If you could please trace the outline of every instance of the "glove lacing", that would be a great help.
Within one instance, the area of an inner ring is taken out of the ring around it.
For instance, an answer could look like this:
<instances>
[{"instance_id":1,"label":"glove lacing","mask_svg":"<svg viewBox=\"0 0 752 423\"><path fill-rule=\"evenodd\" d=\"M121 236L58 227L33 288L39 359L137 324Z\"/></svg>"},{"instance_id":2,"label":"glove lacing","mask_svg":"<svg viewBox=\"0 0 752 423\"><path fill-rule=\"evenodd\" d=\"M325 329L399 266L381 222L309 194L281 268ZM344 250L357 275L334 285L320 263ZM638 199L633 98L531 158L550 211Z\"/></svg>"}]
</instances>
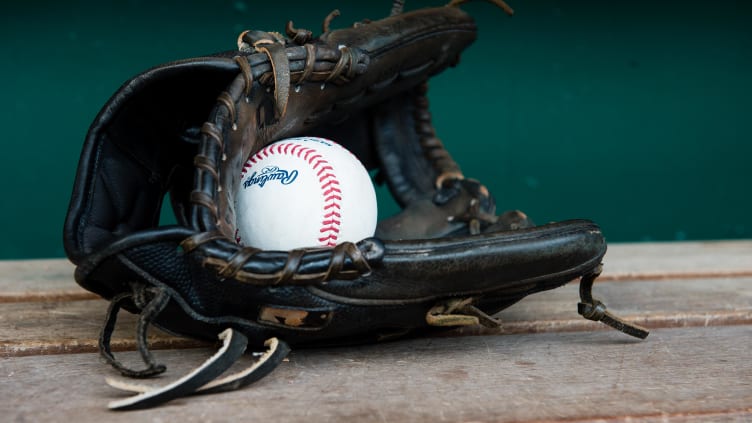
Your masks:
<instances>
[{"instance_id":1,"label":"glove lacing","mask_svg":"<svg viewBox=\"0 0 752 423\"><path fill-rule=\"evenodd\" d=\"M645 328L635 324L629 323L607 311L606 307L603 303L592 296L592 287L595 280L601 273L603 265L599 265L593 272L582 277L579 289L581 301L578 305L578 313L587 319L601 322L631 336L644 339L649 335L649 331Z\"/></svg>"},{"instance_id":2,"label":"glove lacing","mask_svg":"<svg viewBox=\"0 0 752 423\"><path fill-rule=\"evenodd\" d=\"M268 349L250 366L239 372L217 379L223 373L233 365L245 353L249 338L229 327L218 335L223 344L217 352L194 370L173 382L161 387L153 387L129 383L107 377L106 381L111 387L138 394L131 397L111 402L108 407L114 410L125 410L146 408L162 404L173 399L189 395L212 393L237 389L263 378L278 366L291 350L287 344L275 338L268 339L264 344ZM124 376L135 378L145 378L154 376L165 372L166 366L157 363L149 350L146 336L147 328L165 308L171 299L166 290L133 283L132 292L119 295L113 298L107 312L106 321L100 335L99 344L102 357ZM115 358L111 349L111 337L114 330L119 310L126 301L131 301L141 310L136 331L137 347L140 354L147 367L142 370L134 370L127 367Z\"/></svg>"},{"instance_id":3,"label":"glove lacing","mask_svg":"<svg viewBox=\"0 0 752 423\"><path fill-rule=\"evenodd\" d=\"M432 326L444 327L481 325L492 328L501 327L501 322L472 305L478 298L470 297L468 298L454 298L440 302L430 309L426 315L426 322ZM580 279L580 293L581 301L578 305L578 313L587 319L601 322L626 334L643 340L649 335L649 331L645 328L635 324L629 323L607 311L604 303L592 297L592 287L595 280L600 274L603 266L599 265L595 270Z\"/></svg>"}]
</instances>

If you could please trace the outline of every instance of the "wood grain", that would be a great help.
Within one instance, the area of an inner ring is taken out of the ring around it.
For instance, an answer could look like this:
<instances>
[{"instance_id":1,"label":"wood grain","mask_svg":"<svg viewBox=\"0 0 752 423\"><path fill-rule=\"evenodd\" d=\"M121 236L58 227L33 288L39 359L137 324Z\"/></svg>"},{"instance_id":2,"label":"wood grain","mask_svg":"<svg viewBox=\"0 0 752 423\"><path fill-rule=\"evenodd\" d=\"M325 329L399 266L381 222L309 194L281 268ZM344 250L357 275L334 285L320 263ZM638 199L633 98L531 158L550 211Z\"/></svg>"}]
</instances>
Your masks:
<instances>
[{"instance_id":1,"label":"wood grain","mask_svg":"<svg viewBox=\"0 0 752 423\"><path fill-rule=\"evenodd\" d=\"M625 280L650 279L752 276L752 241L707 241L705 242L610 244L604 263L604 273L599 280ZM79 287L73 280L74 265L64 259L0 261L0 302L75 300L95 298L95 295Z\"/></svg>"},{"instance_id":2,"label":"wood grain","mask_svg":"<svg viewBox=\"0 0 752 423\"><path fill-rule=\"evenodd\" d=\"M288 361L262 381L242 390L218 395L180 399L160 408L126 413L110 413L103 408L108 401L122 397L121 393L104 385L103 377L114 372L91 354L78 354L0 359L0 413L9 421L235 421L242 416L244 421L369 422L495 422L567 421L572 422L617 421L740 421L752 419L751 325L725 327L658 329L647 342L632 341L615 332L587 332L452 338L428 338L359 347L329 349L295 350ZM166 383L192 368L212 352L207 349L159 352L156 357L168 365L168 376L151 382ZM123 353L126 359L135 360L135 353ZM71 380L76 380L75 389L70 389Z\"/></svg>"},{"instance_id":3,"label":"wood grain","mask_svg":"<svg viewBox=\"0 0 752 423\"><path fill-rule=\"evenodd\" d=\"M752 276L752 242L747 240L731 241L629 243L621 244L610 244L604 260L604 272L600 279L605 280L666 279L712 277L737 277Z\"/></svg>"},{"instance_id":4,"label":"wood grain","mask_svg":"<svg viewBox=\"0 0 752 423\"><path fill-rule=\"evenodd\" d=\"M729 325L734 324L752 324L752 278L711 279L683 280L677 283L668 283L664 281L625 281L600 283L595 286L596 296L602 299L613 312L626 319L649 328ZM13 356L98 351L97 340L107 307L105 300L87 300L83 301L67 301L0 304L0 356ZM603 324L586 320L577 313L578 285L574 283L558 289L532 295L498 314L503 323L500 329L490 329L477 326L459 329L442 335L446 336L605 330L611 330ZM134 349L135 316L122 311L113 340L113 348L120 350ZM196 342L166 334L155 328L151 333L150 340L154 348L183 348L197 346Z\"/></svg>"},{"instance_id":5,"label":"wood grain","mask_svg":"<svg viewBox=\"0 0 752 423\"><path fill-rule=\"evenodd\" d=\"M95 294L88 292L76 284L73 277L74 267L69 261L62 259L47 259L39 260L0 261L0 303L15 302L25 302L66 301L98 298Z\"/></svg>"},{"instance_id":6,"label":"wood grain","mask_svg":"<svg viewBox=\"0 0 752 423\"><path fill-rule=\"evenodd\" d=\"M129 413L106 412L106 402L123 396L103 383L103 375L114 375L114 370L99 361L97 341L108 303L77 286L73 279L73 265L61 259L0 262L0 416L7 421L217 421L271 421L542 422L752 422L752 241L715 241L707 242L612 244L604 261L604 272L593 291L618 316L653 329L647 341L636 341L601 324L585 320L577 314L578 288L576 283L528 297L498 314L504 325L499 329L468 327L423 338L351 348L294 350L289 361L252 387L220 395L182 399L156 409ZM168 375L147 382L163 384L184 374L214 352L208 345L151 329L149 338L158 360L168 364ZM112 343L127 366L140 367L133 339L137 318L123 311Z\"/></svg>"},{"instance_id":7,"label":"wood grain","mask_svg":"<svg viewBox=\"0 0 752 423\"><path fill-rule=\"evenodd\" d=\"M70 353L97 352L99 333L103 325L108 303L100 298L95 300L18 303L0 303L0 357ZM118 318L118 323L112 339L112 347L114 351L132 350L136 349L135 336L137 320L135 315L122 311ZM206 344L194 340L169 335L152 326L149 331L149 343L154 349L195 347Z\"/></svg>"}]
</instances>

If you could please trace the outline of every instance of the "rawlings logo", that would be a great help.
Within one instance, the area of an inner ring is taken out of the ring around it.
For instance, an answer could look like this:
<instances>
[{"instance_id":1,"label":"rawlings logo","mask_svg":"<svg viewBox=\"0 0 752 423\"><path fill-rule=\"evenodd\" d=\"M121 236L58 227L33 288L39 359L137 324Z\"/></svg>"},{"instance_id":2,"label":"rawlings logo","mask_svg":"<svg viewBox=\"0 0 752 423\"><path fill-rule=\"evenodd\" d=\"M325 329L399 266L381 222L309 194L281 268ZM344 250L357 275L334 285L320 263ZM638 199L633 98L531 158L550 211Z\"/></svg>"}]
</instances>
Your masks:
<instances>
[{"instance_id":1,"label":"rawlings logo","mask_svg":"<svg viewBox=\"0 0 752 423\"><path fill-rule=\"evenodd\" d=\"M258 185L261 189L268 181L279 180L282 185L288 185L295 181L298 175L298 170L287 171L276 166L268 166L262 169L260 173L255 171L244 181L243 186L245 189L253 185Z\"/></svg>"}]
</instances>

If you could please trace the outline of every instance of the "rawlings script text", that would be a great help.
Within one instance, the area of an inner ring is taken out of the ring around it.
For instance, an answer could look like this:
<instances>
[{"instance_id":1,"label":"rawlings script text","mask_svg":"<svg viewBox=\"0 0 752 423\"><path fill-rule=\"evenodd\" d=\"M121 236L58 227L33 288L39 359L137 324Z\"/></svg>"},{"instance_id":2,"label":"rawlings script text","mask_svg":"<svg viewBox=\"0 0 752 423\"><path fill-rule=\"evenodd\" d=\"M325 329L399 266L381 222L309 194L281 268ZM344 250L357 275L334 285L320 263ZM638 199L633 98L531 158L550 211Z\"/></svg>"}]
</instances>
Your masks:
<instances>
[{"instance_id":1,"label":"rawlings script text","mask_svg":"<svg viewBox=\"0 0 752 423\"><path fill-rule=\"evenodd\" d=\"M254 171L243 183L244 189L251 187L249 186L257 185L262 188L268 181L279 180L282 185L289 185L298 177L298 170L287 171L276 166L266 166L259 172Z\"/></svg>"}]
</instances>

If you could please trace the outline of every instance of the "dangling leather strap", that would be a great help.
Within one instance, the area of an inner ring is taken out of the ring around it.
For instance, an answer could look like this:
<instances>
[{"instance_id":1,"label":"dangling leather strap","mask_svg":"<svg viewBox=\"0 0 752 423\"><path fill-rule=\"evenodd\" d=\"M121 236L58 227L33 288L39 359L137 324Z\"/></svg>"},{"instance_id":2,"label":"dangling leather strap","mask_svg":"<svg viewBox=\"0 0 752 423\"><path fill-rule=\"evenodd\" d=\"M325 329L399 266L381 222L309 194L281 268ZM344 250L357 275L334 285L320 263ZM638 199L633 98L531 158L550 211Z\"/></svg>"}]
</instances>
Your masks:
<instances>
[{"instance_id":1,"label":"dangling leather strap","mask_svg":"<svg viewBox=\"0 0 752 423\"><path fill-rule=\"evenodd\" d=\"M248 30L241 33L238 39L238 46L241 51L255 51L266 54L269 58L270 63L272 67L272 75L274 79L275 115L276 119L281 119L285 114L290 93L290 66L285 47L283 42L272 34L260 31L252 31Z\"/></svg>"},{"instance_id":2,"label":"dangling leather strap","mask_svg":"<svg viewBox=\"0 0 752 423\"><path fill-rule=\"evenodd\" d=\"M113 298L107 312L105 323L99 337L99 346L102 357L123 375L134 378L142 378L151 377L164 372L166 368L164 365L158 364L149 350L147 340L147 329L152 320L162 311L169 301L169 297L164 291L150 288L146 288L137 294L131 293L121 294ZM138 322L136 336L138 350L147 367L142 370L134 370L127 367L114 357L111 348L111 336L114 331L118 313L122 305L127 301L142 302L149 301L145 304L139 304L143 307ZM151 301L146 299L147 295L152 295Z\"/></svg>"},{"instance_id":3,"label":"dangling leather strap","mask_svg":"<svg viewBox=\"0 0 752 423\"><path fill-rule=\"evenodd\" d=\"M595 321L600 321L622 332L640 339L645 339L649 334L648 330L638 325L629 323L607 311L606 307L603 303L592 296L592 287L595 280L601 273L601 266L598 266L593 273L583 276L580 283L580 293L581 301L578 305L578 313L587 319Z\"/></svg>"},{"instance_id":4,"label":"dangling leather strap","mask_svg":"<svg viewBox=\"0 0 752 423\"><path fill-rule=\"evenodd\" d=\"M248 338L237 330L227 329L219 334L219 339L223 341L222 347L199 367L176 381L165 386L157 388L125 382L107 377L106 382L112 387L139 394L125 399L111 402L108 407L114 410L126 410L147 408L162 404L173 399L195 394L213 393L238 389L262 378L267 375L278 366L291 350L287 344L274 337L266 341L267 351L253 364L244 370L220 379L216 379L234 364L245 353L248 343ZM135 378L146 378L165 372L166 366L157 363L149 350L146 335L149 324L153 322L169 301L169 294L161 289L134 286L133 292L119 295L112 299L99 340L100 351L105 360L115 368L124 376ZM111 337L115 327L119 310L126 301L131 301L142 310L138 323L136 336L138 349L147 367L142 370L134 370L127 367L114 357L111 348Z\"/></svg>"},{"instance_id":5,"label":"dangling leather strap","mask_svg":"<svg viewBox=\"0 0 752 423\"><path fill-rule=\"evenodd\" d=\"M224 342L218 352L208 359L200 366L176 381L165 386L157 388L134 384L107 377L106 382L112 387L126 391L139 393L137 395L121 400L114 401L108 404L108 408L115 410L128 410L148 408L162 404L174 399L190 395L221 392L238 389L264 377L280 364L289 352L289 347L283 342L273 337L264 344L269 348L253 365L244 370L221 379L214 380L232 366L246 350L248 339L243 334L232 329L227 329L218 336Z\"/></svg>"}]
</instances>

